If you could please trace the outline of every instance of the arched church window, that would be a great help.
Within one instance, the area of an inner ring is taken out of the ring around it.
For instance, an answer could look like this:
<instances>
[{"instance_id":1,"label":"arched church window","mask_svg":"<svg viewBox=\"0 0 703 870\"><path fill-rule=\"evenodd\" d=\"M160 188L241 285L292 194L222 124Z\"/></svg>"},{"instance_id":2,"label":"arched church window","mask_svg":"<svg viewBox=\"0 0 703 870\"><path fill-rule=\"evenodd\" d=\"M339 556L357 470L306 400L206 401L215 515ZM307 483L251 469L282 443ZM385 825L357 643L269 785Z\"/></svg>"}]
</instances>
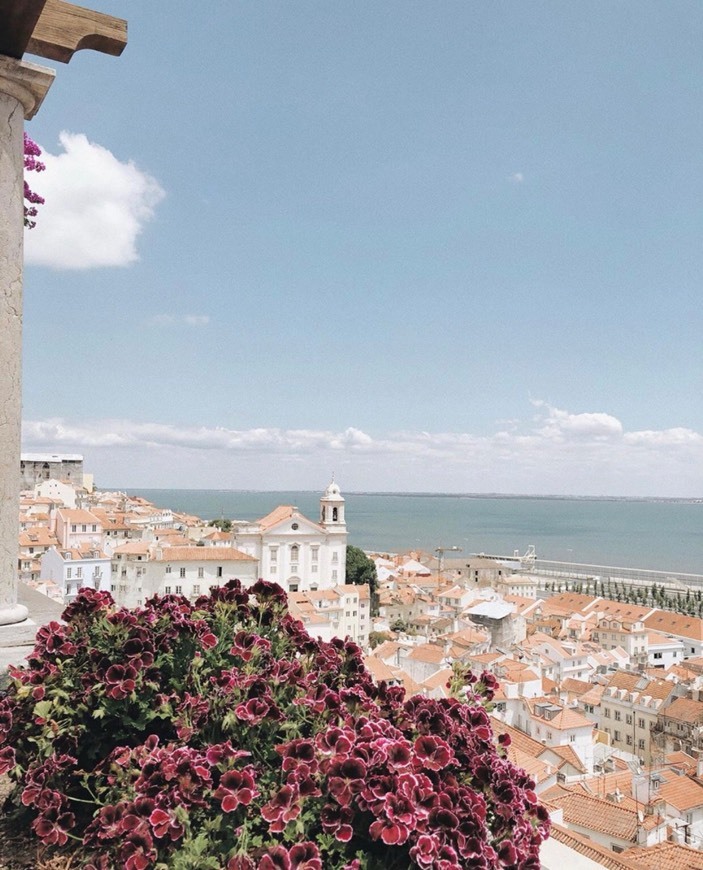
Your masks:
<instances>
[{"instance_id":1,"label":"arched church window","mask_svg":"<svg viewBox=\"0 0 703 870\"><path fill-rule=\"evenodd\" d=\"M292 544L290 550L290 557L292 562L297 562L299 558L299 546L296 544Z\"/></svg>"},{"instance_id":2,"label":"arched church window","mask_svg":"<svg viewBox=\"0 0 703 870\"><path fill-rule=\"evenodd\" d=\"M335 523L338 519L338 508L334 507L332 511L332 519Z\"/></svg>"}]
</instances>

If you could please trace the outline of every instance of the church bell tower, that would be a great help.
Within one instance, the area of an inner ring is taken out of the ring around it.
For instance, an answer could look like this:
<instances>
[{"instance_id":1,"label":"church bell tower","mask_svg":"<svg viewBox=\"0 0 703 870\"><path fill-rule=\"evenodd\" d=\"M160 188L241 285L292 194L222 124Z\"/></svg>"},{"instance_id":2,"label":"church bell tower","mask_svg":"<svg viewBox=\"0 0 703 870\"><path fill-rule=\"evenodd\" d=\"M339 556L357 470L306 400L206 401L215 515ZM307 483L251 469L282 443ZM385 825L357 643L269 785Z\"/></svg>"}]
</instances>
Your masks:
<instances>
[{"instance_id":1,"label":"church bell tower","mask_svg":"<svg viewBox=\"0 0 703 870\"><path fill-rule=\"evenodd\" d=\"M341 494L340 488L336 483L333 478L320 500L321 511L320 512L320 524L329 531L341 531L346 532L346 525L344 513L345 509L345 501Z\"/></svg>"}]
</instances>

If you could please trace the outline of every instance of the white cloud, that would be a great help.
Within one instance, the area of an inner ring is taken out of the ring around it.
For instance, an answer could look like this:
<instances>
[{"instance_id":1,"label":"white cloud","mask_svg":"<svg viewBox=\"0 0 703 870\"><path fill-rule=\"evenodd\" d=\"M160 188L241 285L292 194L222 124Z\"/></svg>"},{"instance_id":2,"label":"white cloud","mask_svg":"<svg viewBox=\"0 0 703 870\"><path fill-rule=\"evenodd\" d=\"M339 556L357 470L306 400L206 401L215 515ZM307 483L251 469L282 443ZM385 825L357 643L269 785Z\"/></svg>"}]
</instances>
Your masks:
<instances>
[{"instance_id":1,"label":"white cloud","mask_svg":"<svg viewBox=\"0 0 703 870\"><path fill-rule=\"evenodd\" d=\"M489 436L462 432L401 431L374 436L353 426L343 430L262 428L242 429L200 426L182 427L161 423L139 423L126 420L103 420L75 423L59 419L24 422L24 448L85 452L87 467L107 482L128 486L221 487L226 479L233 488L285 489L308 488L331 468L344 468L346 488L367 489L598 495L700 496L703 492L703 434L684 428L625 432L620 420L604 412L572 413L536 401L537 417L529 424L515 424L511 430L501 428Z\"/></svg>"},{"instance_id":2,"label":"white cloud","mask_svg":"<svg viewBox=\"0 0 703 870\"><path fill-rule=\"evenodd\" d=\"M145 223L153 217L154 210L165 194L156 180L136 167L133 162L121 162L108 149L89 141L85 135L62 132L58 138L64 151L56 156L43 149L42 161L46 164L46 171L32 180L32 187L46 199L45 205L41 206L36 228L25 233L27 262L60 270L73 269L82 270L101 267L127 266L138 259L136 243Z\"/></svg>"},{"instance_id":3,"label":"white cloud","mask_svg":"<svg viewBox=\"0 0 703 870\"><path fill-rule=\"evenodd\" d=\"M572 438L606 440L617 439L623 436L623 427L621 421L609 414L600 412L582 413L575 414L555 408L540 400L536 400L531 403L536 407L542 409L548 413L539 432L547 438L560 440Z\"/></svg>"},{"instance_id":4,"label":"white cloud","mask_svg":"<svg viewBox=\"0 0 703 870\"><path fill-rule=\"evenodd\" d=\"M182 315L174 315L165 313L161 313L153 316L146 322L150 325L164 327L183 325L194 327L208 325L210 321L209 315L196 315L192 314Z\"/></svg>"}]
</instances>

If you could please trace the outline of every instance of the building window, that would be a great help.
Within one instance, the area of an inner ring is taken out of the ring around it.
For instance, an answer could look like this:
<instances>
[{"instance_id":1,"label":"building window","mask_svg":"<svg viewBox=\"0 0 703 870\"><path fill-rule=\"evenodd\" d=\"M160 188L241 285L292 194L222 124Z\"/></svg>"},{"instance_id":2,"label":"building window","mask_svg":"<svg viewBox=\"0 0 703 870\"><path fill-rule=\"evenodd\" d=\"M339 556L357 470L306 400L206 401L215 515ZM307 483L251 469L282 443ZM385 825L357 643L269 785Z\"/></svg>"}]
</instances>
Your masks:
<instances>
[{"instance_id":1,"label":"building window","mask_svg":"<svg viewBox=\"0 0 703 870\"><path fill-rule=\"evenodd\" d=\"M319 557L319 548L317 547L312 547L311 550L311 556L312 562L317 562Z\"/></svg>"},{"instance_id":2,"label":"building window","mask_svg":"<svg viewBox=\"0 0 703 870\"><path fill-rule=\"evenodd\" d=\"M614 733L614 739L619 742L621 739L620 732L617 730L615 730Z\"/></svg>"},{"instance_id":3,"label":"building window","mask_svg":"<svg viewBox=\"0 0 703 870\"><path fill-rule=\"evenodd\" d=\"M76 574L77 578L81 578L82 576L82 567L78 567L76 571Z\"/></svg>"},{"instance_id":4,"label":"building window","mask_svg":"<svg viewBox=\"0 0 703 870\"><path fill-rule=\"evenodd\" d=\"M299 558L299 547L296 543L290 546L290 558L291 562L297 562Z\"/></svg>"},{"instance_id":5,"label":"building window","mask_svg":"<svg viewBox=\"0 0 703 870\"><path fill-rule=\"evenodd\" d=\"M202 579L204 576L204 569L203 567L199 567L197 571L197 575L199 579Z\"/></svg>"},{"instance_id":6,"label":"building window","mask_svg":"<svg viewBox=\"0 0 703 870\"><path fill-rule=\"evenodd\" d=\"M182 579L186 577L186 571L185 567L181 567L183 568L180 568L179 573L180 578Z\"/></svg>"},{"instance_id":7,"label":"building window","mask_svg":"<svg viewBox=\"0 0 703 870\"><path fill-rule=\"evenodd\" d=\"M292 592L297 592L299 587L297 583L291 583L289 586L289 591Z\"/></svg>"},{"instance_id":8,"label":"building window","mask_svg":"<svg viewBox=\"0 0 703 870\"><path fill-rule=\"evenodd\" d=\"M170 595L172 590L172 588L170 585L166 585L164 588L164 594L166 595Z\"/></svg>"},{"instance_id":9,"label":"building window","mask_svg":"<svg viewBox=\"0 0 703 870\"><path fill-rule=\"evenodd\" d=\"M73 524L72 526L71 524L71 532L73 533L77 532L77 525Z\"/></svg>"},{"instance_id":10,"label":"building window","mask_svg":"<svg viewBox=\"0 0 703 870\"><path fill-rule=\"evenodd\" d=\"M182 586L178 585L177 584L175 588L175 592L177 595L181 595L182 593Z\"/></svg>"},{"instance_id":11,"label":"building window","mask_svg":"<svg viewBox=\"0 0 703 870\"><path fill-rule=\"evenodd\" d=\"M639 739L638 742L638 749L642 751L646 750L645 749L645 740L643 739Z\"/></svg>"},{"instance_id":12,"label":"building window","mask_svg":"<svg viewBox=\"0 0 703 870\"><path fill-rule=\"evenodd\" d=\"M626 738L626 742L628 746L631 746L633 741L631 735L627 735Z\"/></svg>"},{"instance_id":13,"label":"building window","mask_svg":"<svg viewBox=\"0 0 703 870\"><path fill-rule=\"evenodd\" d=\"M270 551L270 561L273 563L277 562L278 548L276 547L271 547L269 553Z\"/></svg>"},{"instance_id":14,"label":"building window","mask_svg":"<svg viewBox=\"0 0 703 870\"><path fill-rule=\"evenodd\" d=\"M192 590L192 594L195 595L200 595L200 585L198 584L193 584Z\"/></svg>"},{"instance_id":15,"label":"building window","mask_svg":"<svg viewBox=\"0 0 703 870\"><path fill-rule=\"evenodd\" d=\"M166 565L165 569L165 573L168 574L172 573L172 568L170 565Z\"/></svg>"},{"instance_id":16,"label":"building window","mask_svg":"<svg viewBox=\"0 0 703 870\"><path fill-rule=\"evenodd\" d=\"M82 525L81 527L81 531L84 532L88 531L87 530L87 525Z\"/></svg>"},{"instance_id":17,"label":"building window","mask_svg":"<svg viewBox=\"0 0 703 870\"><path fill-rule=\"evenodd\" d=\"M97 532L97 525L93 524L91 527L91 531L93 532Z\"/></svg>"},{"instance_id":18,"label":"building window","mask_svg":"<svg viewBox=\"0 0 703 870\"><path fill-rule=\"evenodd\" d=\"M633 718L631 714L626 714L626 724L630 725L632 724Z\"/></svg>"},{"instance_id":19,"label":"building window","mask_svg":"<svg viewBox=\"0 0 703 870\"><path fill-rule=\"evenodd\" d=\"M615 710L617 711L614 711L614 717L615 721L621 721L621 713L619 710Z\"/></svg>"},{"instance_id":20,"label":"building window","mask_svg":"<svg viewBox=\"0 0 703 870\"><path fill-rule=\"evenodd\" d=\"M270 566L270 573L277 573L277 565L274 564Z\"/></svg>"},{"instance_id":21,"label":"building window","mask_svg":"<svg viewBox=\"0 0 703 870\"><path fill-rule=\"evenodd\" d=\"M604 717L609 718L610 718L610 709L608 708L604 708Z\"/></svg>"},{"instance_id":22,"label":"building window","mask_svg":"<svg viewBox=\"0 0 703 870\"><path fill-rule=\"evenodd\" d=\"M664 657L663 656L662 652L654 652L653 657L655 659L661 659Z\"/></svg>"},{"instance_id":23,"label":"building window","mask_svg":"<svg viewBox=\"0 0 703 870\"><path fill-rule=\"evenodd\" d=\"M216 575L219 579L220 578L223 576L223 570L222 566L218 566L216 570Z\"/></svg>"},{"instance_id":24,"label":"building window","mask_svg":"<svg viewBox=\"0 0 703 870\"><path fill-rule=\"evenodd\" d=\"M339 559L338 558L339 554L335 551L332 555L332 563L338 563Z\"/></svg>"},{"instance_id":25,"label":"building window","mask_svg":"<svg viewBox=\"0 0 703 870\"><path fill-rule=\"evenodd\" d=\"M571 734L570 737L570 742L575 742L575 735Z\"/></svg>"},{"instance_id":26,"label":"building window","mask_svg":"<svg viewBox=\"0 0 703 870\"><path fill-rule=\"evenodd\" d=\"M66 571L66 577L67 579L71 579L72 577L72 568L68 567Z\"/></svg>"},{"instance_id":27,"label":"building window","mask_svg":"<svg viewBox=\"0 0 703 870\"><path fill-rule=\"evenodd\" d=\"M337 570L333 570L332 573L332 580L337 580Z\"/></svg>"},{"instance_id":28,"label":"building window","mask_svg":"<svg viewBox=\"0 0 703 870\"><path fill-rule=\"evenodd\" d=\"M313 564L312 566L311 564L311 572L313 573L317 573L318 571L318 566L317 564Z\"/></svg>"},{"instance_id":29,"label":"building window","mask_svg":"<svg viewBox=\"0 0 703 870\"><path fill-rule=\"evenodd\" d=\"M638 726L641 730L645 728L645 722L644 718L639 717L641 718L638 718Z\"/></svg>"}]
</instances>

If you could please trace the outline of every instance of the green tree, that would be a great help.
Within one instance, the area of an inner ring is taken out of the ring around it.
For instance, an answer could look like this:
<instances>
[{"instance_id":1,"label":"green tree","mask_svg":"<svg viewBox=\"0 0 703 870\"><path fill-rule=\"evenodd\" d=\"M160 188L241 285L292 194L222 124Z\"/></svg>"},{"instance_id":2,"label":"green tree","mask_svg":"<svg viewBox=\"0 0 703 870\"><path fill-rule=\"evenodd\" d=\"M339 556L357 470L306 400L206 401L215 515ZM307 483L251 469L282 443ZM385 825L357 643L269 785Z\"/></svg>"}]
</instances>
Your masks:
<instances>
[{"instance_id":1,"label":"green tree","mask_svg":"<svg viewBox=\"0 0 703 870\"><path fill-rule=\"evenodd\" d=\"M224 532L228 532L232 530L232 521L229 519L215 519L208 523L209 526L217 528Z\"/></svg>"},{"instance_id":2,"label":"green tree","mask_svg":"<svg viewBox=\"0 0 703 870\"><path fill-rule=\"evenodd\" d=\"M377 615L378 609L377 573L375 563L358 547L348 545L346 549L346 583L356 585L368 585L370 592L371 616Z\"/></svg>"}]
</instances>

